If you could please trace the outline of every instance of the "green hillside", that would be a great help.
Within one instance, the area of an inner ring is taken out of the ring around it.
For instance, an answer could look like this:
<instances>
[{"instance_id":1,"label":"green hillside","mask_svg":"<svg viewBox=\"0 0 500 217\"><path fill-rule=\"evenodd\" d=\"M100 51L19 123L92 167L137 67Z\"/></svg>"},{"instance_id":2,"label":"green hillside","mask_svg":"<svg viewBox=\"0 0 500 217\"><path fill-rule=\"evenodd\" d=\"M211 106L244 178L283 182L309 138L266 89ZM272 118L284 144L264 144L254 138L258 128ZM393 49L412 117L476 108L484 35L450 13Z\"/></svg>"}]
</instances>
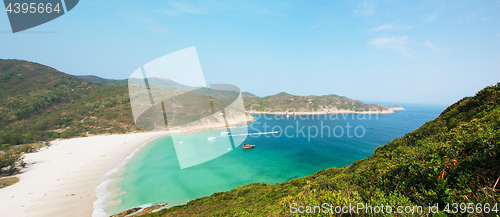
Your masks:
<instances>
[{"instance_id":1,"label":"green hillside","mask_svg":"<svg viewBox=\"0 0 500 217\"><path fill-rule=\"evenodd\" d=\"M326 109L348 110L355 111L376 111L387 110L387 107L376 104L367 104L357 100L350 99L346 97L332 94L331 95L315 96L314 95L308 96L297 96L282 92L275 95L260 98L252 94L244 98L246 110L251 112L254 111L281 112L298 112L303 111L307 112L316 111L322 111Z\"/></svg>"},{"instance_id":2,"label":"green hillside","mask_svg":"<svg viewBox=\"0 0 500 217\"><path fill-rule=\"evenodd\" d=\"M78 77L88 81L90 81L101 84L110 85L115 85L119 84L124 85L133 84L141 84L145 81L142 79L133 78L131 79L107 79L96 76L90 75L86 75L84 76L76 76ZM151 78L148 78L148 84L151 86L156 86L154 87L170 90L183 90L190 91L196 89L195 87L189 87L175 82L169 79L165 79L153 77L149 77Z\"/></svg>"},{"instance_id":3,"label":"green hillside","mask_svg":"<svg viewBox=\"0 0 500 217\"><path fill-rule=\"evenodd\" d=\"M18 60L0 60L0 150L11 145L51 140L57 138L66 138L84 136L91 134L116 133L122 133L138 131L135 125L131 110L128 88L128 80L120 80L106 79L95 76L73 76L59 71L53 68L36 63ZM185 86L168 79L150 78L148 84L156 86L155 90L164 89L162 93L166 96L178 90L191 90L195 88ZM191 117L199 117L199 113L193 114L176 112ZM199 94L191 101L199 102L203 94ZM137 79L132 79L132 84L139 84L144 81ZM178 123L181 118L176 118Z\"/></svg>"},{"instance_id":4,"label":"green hillside","mask_svg":"<svg viewBox=\"0 0 500 217\"><path fill-rule=\"evenodd\" d=\"M25 61L13 60L0 60L0 144L8 144L13 145L48 140L61 137L72 137L90 134L115 133L122 133L136 130L130 110L127 85L103 85L85 80L59 71L44 65Z\"/></svg>"},{"instance_id":5,"label":"green hillside","mask_svg":"<svg viewBox=\"0 0 500 217\"><path fill-rule=\"evenodd\" d=\"M368 158L356 161L352 165L341 168L330 168L309 176L271 185L262 183L257 183L239 187L227 192L216 193L210 196L190 201L185 205L173 207L146 216L292 216L290 207L291 203L300 206L320 206L324 203L341 206L360 203L372 206L390 206L395 213L398 206L424 206L423 213L414 213L415 217L428 214L427 206L438 204L441 216L447 216L443 213L447 203L473 203L470 209L453 208L453 204L448 207L449 211L468 212L473 209L475 213L463 213L459 215L483 216L477 213L479 206L482 212L489 210L489 215L500 208L494 206L500 199L500 114L500 84L483 89L473 97L467 97L450 106L434 120L428 122L416 130L392 141L381 147L377 148L374 154ZM406 214L384 214L380 213L375 216L409 216ZM304 214L298 216L317 216L317 214ZM356 214L366 215L362 211ZM352 216L348 212L343 216ZM488 208L483 205L489 203Z\"/></svg>"}]
</instances>

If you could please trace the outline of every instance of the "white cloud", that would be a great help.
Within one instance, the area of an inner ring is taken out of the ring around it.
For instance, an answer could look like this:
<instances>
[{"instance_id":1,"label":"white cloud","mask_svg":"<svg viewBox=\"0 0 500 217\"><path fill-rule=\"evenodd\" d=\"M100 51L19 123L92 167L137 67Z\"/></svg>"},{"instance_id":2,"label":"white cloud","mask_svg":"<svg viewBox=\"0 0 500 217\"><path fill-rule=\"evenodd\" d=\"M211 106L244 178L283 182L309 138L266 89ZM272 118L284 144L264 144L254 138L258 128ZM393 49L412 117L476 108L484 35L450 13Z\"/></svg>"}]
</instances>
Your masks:
<instances>
[{"instance_id":1,"label":"white cloud","mask_svg":"<svg viewBox=\"0 0 500 217\"><path fill-rule=\"evenodd\" d=\"M174 2L170 4L170 6L166 9L161 8L154 10L157 12L163 12L169 15L188 14L208 14L208 12L200 8L193 7L191 4L183 2Z\"/></svg>"},{"instance_id":2,"label":"white cloud","mask_svg":"<svg viewBox=\"0 0 500 217\"><path fill-rule=\"evenodd\" d=\"M412 57L412 55L408 52L409 48L407 47L408 43L407 39L410 37L406 36L401 36L399 37L393 36L389 37L381 37L372 39L368 44L377 48L386 49L391 49L398 52L402 54L406 57Z\"/></svg>"},{"instance_id":3,"label":"white cloud","mask_svg":"<svg viewBox=\"0 0 500 217\"><path fill-rule=\"evenodd\" d=\"M390 30L393 29L393 26L388 24L384 25L382 25L374 29L374 31L386 30Z\"/></svg>"},{"instance_id":4,"label":"white cloud","mask_svg":"<svg viewBox=\"0 0 500 217\"><path fill-rule=\"evenodd\" d=\"M378 31L387 30L394 31L398 31L415 28L420 27L427 24L432 22L439 18L438 14L437 13L434 13L430 14L426 14L421 16L421 18L424 18L425 20L423 23L414 25L397 25L388 24L382 25L368 31Z\"/></svg>"},{"instance_id":5,"label":"white cloud","mask_svg":"<svg viewBox=\"0 0 500 217\"><path fill-rule=\"evenodd\" d=\"M361 6L357 9L354 10L354 14L358 16L369 16L374 14L374 7L373 5L366 2L364 2L362 6Z\"/></svg>"},{"instance_id":6,"label":"white cloud","mask_svg":"<svg viewBox=\"0 0 500 217\"><path fill-rule=\"evenodd\" d=\"M428 41L424 42L423 45L424 45L435 51L443 51L440 49L435 47L432 42Z\"/></svg>"}]
</instances>

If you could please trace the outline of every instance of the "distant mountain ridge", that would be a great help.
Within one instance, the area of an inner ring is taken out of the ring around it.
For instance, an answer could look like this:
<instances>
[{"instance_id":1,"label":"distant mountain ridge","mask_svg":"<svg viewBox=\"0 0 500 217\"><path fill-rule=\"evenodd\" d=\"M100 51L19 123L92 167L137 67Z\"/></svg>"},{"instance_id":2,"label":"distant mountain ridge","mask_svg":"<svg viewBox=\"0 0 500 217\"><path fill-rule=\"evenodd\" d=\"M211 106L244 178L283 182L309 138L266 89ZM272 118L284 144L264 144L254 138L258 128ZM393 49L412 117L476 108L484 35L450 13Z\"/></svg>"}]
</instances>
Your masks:
<instances>
[{"instance_id":1,"label":"distant mountain ridge","mask_svg":"<svg viewBox=\"0 0 500 217\"><path fill-rule=\"evenodd\" d=\"M253 94L249 92L243 91L245 92L241 92L242 97L256 98L260 98L258 96Z\"/></svg>"},{"instance_id":2,"label":"distant mountain ridge","mask_svg":"<svg viewBox=\"0 0 500 217\"><path fill-rule=\"evenodd\" d=\"M282 112L297 113L306 112L362 112L386 113L390 113L394 112L390 108L376 104L367 104L360 101L351 99L343 96L339 96L334 94L319 96L309 95L311 96L297 96L282 92L274 95L263 97L259 97L249 92L243 91L241 93L244 99L246 110L251 113L262 112L277 113ZM165 89L176 90L193 90L194 88L179 84L169 79L149 78L148 82L157 86L161 86ZM127 84L127 80L120 80L106 79L95 76L79 76L82 78L103 84L115 84L122 83ZM137 79L136 83L132 78L131 83L134 84L139 84L143 80Z\"/></svg>"},{"instance_id":3,"label":"distant mountain ridge","mask_svg":"<svg viewBox=\"0 0 500 217\"><path fill-rule=\"evenodd\" d=\"M128 79L110 79L102 78L97 76L91 75L76 75L76 77L78 77L82 79L90 81L101 84L110 85L124 84L128 84Z\"/></svg>"}]
</instances>

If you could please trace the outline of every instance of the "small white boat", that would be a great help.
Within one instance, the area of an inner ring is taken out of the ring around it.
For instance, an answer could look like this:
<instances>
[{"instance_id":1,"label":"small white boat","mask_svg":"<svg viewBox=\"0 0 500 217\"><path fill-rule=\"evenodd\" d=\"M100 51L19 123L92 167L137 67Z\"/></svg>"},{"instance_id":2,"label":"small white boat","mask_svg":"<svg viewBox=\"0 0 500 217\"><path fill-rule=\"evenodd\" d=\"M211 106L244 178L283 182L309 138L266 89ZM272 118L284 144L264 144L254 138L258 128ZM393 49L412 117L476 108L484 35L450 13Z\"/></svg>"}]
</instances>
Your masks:
<instances>
[{"instance_id":1,"label":"small white boat","mask_svg":"<svg viewBox=\"0 0 500 217\"><path fill-rule=\"evenodd\" d=\"M224 132L219 133L222 135L228 135L230 133L226 131Z\"/></svg>"},{"instance_id":2,"label":"small white boat","mask_svg":"<svg viewBox=\"0 0 500 217\"><path fill-rule=\"evenodd\" d=\"M182 144L183 142L184 141L179 141L179 144Z\"/></svg>"},{"instance_id":3,"label":"small white boat","mask_svg":"<svg viewBox=\"0 0 500 217\"><path fill-rule=\"evenodd\" d=\"M210 141L211 140L215 140L216 138L217 137L212 137L210 136L206 139Z\"/></svg>"}]
</instances>

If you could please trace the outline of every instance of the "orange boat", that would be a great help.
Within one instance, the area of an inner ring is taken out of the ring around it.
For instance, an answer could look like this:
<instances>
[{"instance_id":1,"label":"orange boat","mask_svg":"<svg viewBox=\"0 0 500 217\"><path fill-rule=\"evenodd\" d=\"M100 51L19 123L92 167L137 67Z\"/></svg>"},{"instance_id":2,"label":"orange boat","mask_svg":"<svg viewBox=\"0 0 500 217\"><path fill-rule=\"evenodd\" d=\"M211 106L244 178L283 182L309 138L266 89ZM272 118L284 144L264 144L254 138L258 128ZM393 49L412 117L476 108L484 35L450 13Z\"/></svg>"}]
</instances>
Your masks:
<instances>
[{"instance_id":1,"label":"orange boat","mask_svg":"<svg viewBox=\"0 0 500 217\"><path fill-rule=\"evenodd\" d=\"M256 147L254 146L256 145L244 144L242 146L243 149L248 149Z\"/></svg>"}]
</instances>

